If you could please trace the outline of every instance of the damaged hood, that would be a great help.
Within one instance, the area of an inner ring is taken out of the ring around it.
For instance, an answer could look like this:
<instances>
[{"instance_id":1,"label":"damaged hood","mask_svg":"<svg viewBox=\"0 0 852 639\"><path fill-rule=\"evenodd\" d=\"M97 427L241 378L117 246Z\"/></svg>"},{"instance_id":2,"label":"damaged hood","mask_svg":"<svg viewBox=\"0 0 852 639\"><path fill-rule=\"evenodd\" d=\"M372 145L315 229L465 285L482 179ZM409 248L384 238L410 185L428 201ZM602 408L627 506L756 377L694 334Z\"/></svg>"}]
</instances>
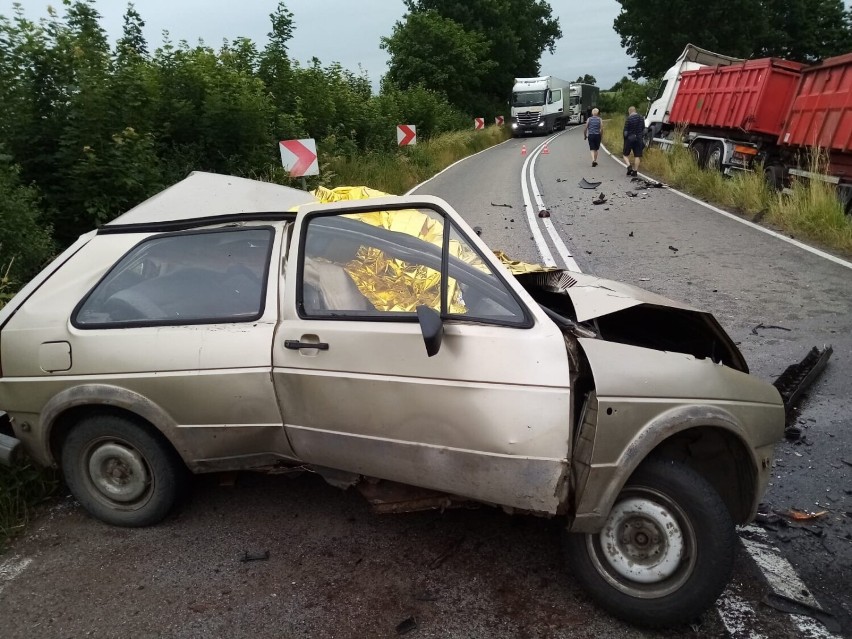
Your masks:
<instances>
[{"instance_id":1,"label":"damaged hood","mask_svg":"<svg viewBox=\"0 0 852 639\"><path fill-rule=\"evenodd\" d=\"M539 302L579 323L594 322L602 339L662 350L687 353L699 357L708 357L741 371L748 372L747 363L736 345L712 314L632 285L581 273L561 270L515 273L518 280ZM562 304L554 303L554 298L568 296L571 304L570 314Z\"/></svg>"},{"instance_id":2,"label":"damaged hood","mask_svg":"<svg viewBox=\"0 0 852 639\"><path fill-rule=\"evenodd\" d=\"M571 272L570 277L576 281L564 290L570 297L575 309L577 322L584 322L642 304L675 308L687 311L702 313L698 309L651 292L628 284L584 274Z\"/></svg>"}]
</instances>

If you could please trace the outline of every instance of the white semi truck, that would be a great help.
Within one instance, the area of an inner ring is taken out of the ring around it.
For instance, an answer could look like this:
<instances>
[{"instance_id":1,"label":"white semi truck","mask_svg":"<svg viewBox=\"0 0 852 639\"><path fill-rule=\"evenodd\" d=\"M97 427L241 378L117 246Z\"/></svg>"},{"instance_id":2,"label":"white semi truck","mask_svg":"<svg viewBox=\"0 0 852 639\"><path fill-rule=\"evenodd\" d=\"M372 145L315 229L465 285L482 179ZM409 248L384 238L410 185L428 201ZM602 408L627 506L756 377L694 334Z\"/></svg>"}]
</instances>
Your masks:
<instances>
[{"instance_id":1,"label":"white semi truck","mask_svg":"<svg viewBox=\"0 0 852 639\"><path fill-rule=\"evenodd\" d=\"M579 83L571 83L569 89L569 95L568 112L570 121L582 124L591 116L592 109L597 107L600 90L597 86L591 84Z\"/></svg>"},{"instance_id":2,"label":"white semi truck","mask_svg":"<svg viewBox=\"0 0 852 639\"><path fill-rule=\"evenodd\" d=\"M511 125L513 137L531 134L546 134L558 129L564 129L568 121L568 90L570 83L552 76L544 76L532 78L515 78L510 105L511 109Z\"/></svg>"}]
</instances>

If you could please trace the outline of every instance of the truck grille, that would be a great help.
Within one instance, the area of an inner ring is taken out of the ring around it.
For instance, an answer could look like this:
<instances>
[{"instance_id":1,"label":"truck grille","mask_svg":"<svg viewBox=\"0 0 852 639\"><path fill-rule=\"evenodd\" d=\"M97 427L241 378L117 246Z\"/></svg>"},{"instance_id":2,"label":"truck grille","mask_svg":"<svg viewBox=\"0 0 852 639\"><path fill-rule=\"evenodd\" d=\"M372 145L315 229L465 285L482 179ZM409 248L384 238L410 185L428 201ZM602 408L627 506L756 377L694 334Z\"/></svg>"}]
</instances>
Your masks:
<instances>
[{"instance_id":1,"label":"truck grille","mask_svg":"<svg viewBox=\"0 0 852 639\"><path fill-rule=\"evenodd\" d=\"M519 125L526 126L534 126L539 122L540 118L540 113L536 112L526 112L522 113L518 113L517 118Z\"/></svg>"}]
</instances>

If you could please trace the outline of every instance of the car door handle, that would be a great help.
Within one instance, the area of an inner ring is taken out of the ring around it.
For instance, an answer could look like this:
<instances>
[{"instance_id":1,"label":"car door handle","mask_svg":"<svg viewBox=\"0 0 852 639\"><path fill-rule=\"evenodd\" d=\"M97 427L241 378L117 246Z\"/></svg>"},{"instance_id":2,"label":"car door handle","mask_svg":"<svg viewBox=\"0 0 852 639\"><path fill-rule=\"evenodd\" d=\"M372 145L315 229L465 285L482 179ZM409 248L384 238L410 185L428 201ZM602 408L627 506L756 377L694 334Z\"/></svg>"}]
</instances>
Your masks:
<instances>
[{"instance_id":1,"label":"car door handle","mask_svg":"<svg viewBox=\"0 0 852 639\"><path fill-rule=\"evenodd\" d=\"M320 342L315 343L311 342L302 342L298 340L285 340L284 343L285 348L293 350L307 349L309 348L321 350L329 350L329 344Z\"/></svg>"}]
</instances>

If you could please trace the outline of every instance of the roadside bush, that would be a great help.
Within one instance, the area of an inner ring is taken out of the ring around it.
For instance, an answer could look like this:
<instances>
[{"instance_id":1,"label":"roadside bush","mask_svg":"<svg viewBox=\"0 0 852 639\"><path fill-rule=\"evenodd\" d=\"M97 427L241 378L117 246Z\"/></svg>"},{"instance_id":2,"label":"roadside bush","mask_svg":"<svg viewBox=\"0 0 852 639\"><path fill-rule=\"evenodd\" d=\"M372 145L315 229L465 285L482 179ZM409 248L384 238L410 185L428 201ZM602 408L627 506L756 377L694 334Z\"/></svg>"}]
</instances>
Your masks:
<instances>
[{"instance_id":1,"label":"roadside bush","mask_svg":"<svg viewBox=\"0 0 852 639\"><path fill-rule=\"evenodd\" d=\"M20 184L19 169L0 156L0 241L0 265L5 289L0 294L7 295L16 287L28 281L52 255L54 250L50 226L43 223L39 206L40 198L37 188Z\"/></svg>"}]
</instances>

